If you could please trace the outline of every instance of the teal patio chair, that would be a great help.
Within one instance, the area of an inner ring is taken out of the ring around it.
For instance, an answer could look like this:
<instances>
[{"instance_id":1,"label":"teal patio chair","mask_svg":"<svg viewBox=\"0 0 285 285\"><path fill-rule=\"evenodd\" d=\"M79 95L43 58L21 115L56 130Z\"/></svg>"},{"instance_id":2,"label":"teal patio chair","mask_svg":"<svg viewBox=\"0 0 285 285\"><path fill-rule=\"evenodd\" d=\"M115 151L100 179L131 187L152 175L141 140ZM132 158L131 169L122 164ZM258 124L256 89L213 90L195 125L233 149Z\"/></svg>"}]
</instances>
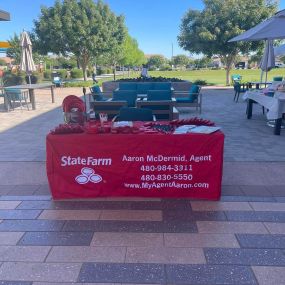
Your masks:
<instances>
[{"instance_id":1,"label":"teal patio chair","mask_svg":"<svg viewBox=\"0 0 285 285\"><path fill-rule=\"evenodd\" d=\"M105 99L104 94L101 90L101 89L99 85L95 85L91 87L90 86L90 91L94 100L97 101L105 101L109 99L107 98L106 97Z\"/></svg>"},{"instance_id":2,"label":"teal patio chair","mask_svg":"<svg viewBox=\"0 0 285 285\"><path fill-rule=\"evenodd\" d=\"M235 82L239 82L240 83L242 79L242 76L238 74L235 74L231 75L231 81L233 86L235 83Z\"/></svg>"},{"instance_id":3,"label":"teal patio chair","mask_svg":"<svg viewBox=\"0 0 285 285\"><path fill-rule=\"evenodd\" d=\"M16 106L16 102L19 102L21 110L22 110L23 104L22 102L25 102L25 105L29 111L29 92L28 90L14 89L10 89L4 88L6 104L6 107L8 111L10 107L14 110Z\"/></svg>"},{"instance_id":4,"label":"teal patio chair","mask_svg":"<svg viewBox=\"0 0 285 285\"><path fill-rule=\"evenodd\" d=\"M202 99L201 86L193 84L191 87L192 88L188 91L175 91L174 94L176 98L176 102L175 106L178 107L196 107L196 110L199 110L200 115L202 111Z\"/></svg>"}]
</instances>

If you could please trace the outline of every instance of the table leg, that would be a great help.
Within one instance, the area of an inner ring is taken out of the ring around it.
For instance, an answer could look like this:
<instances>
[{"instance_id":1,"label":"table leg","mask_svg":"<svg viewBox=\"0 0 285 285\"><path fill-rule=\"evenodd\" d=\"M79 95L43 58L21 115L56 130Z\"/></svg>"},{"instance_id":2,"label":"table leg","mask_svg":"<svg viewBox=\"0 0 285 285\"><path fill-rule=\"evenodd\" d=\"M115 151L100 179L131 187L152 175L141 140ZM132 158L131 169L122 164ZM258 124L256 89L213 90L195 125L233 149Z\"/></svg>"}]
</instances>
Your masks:
<instances>
[{"instance_id":1,"label":"table leg","mask_svg":"<svg viewBox=\"0 0 285 285\"><path fill-rule=\"evenodd\" d=\"M34 89L29 89L29 95L30 101L32 105L32 109L35 110L36 108L35 100Z\"/></svg>"},{"instance_id":2,"label":"table leg","mask_svg":"<svg viewBox=\"0 0 285 285\"><path fill-rule=\"evenodd\" d=\"M275 121L274 134L276 135L280 135L281 131L282 118L280 118L276 120Z\"/></svg>"},{"instance_id":3,"label":"table leg","mask_svg":"<svg viewBox=\"0 0 285 285\"><path fill-rule=\"evenodd\" d=\"M4 107L7 112L11 111L10 110L10 101L8 96L4 91Z\"/></svg>"},{"instance_id":4,"label":"table leg","mask_svg":"<svg viewBox=\"0 0 285 285\"><path fill-rule=\"evenodd\" d=\"M256 83L256 89L260 89L260 87L259 83Z\"/></svg>"},{"instance_id":5,"label":"table leg","mask_svg":"<svg viewBox=\"0 0 285 285\"><path fill-rule=\"evenodd\" d=\"M248 99L247 104L247 119L251 119L252 115L253 102L254 102L252 99Z\"/></svg>"},{"instance_id":6,"label":"table leg","mask_svg":"<svg viewBox=\"0 0 285 285\"><path fill-rule=\"evenodd\" d=\"M52 99L52 103L55 103L54 96L54 88L55 87L51 86L51 93Z\"/></svg>"}]
</instances>

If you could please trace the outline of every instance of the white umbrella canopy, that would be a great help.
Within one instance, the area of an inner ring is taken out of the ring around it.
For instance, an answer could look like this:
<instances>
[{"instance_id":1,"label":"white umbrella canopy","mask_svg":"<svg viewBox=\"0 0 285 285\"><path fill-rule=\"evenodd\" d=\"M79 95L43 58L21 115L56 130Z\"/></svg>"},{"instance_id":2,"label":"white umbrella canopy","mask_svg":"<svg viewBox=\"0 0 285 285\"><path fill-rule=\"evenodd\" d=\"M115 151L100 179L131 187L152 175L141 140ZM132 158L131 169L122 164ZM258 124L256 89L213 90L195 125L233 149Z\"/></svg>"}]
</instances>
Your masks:
<instances>
[{"instance_id":1,"label":"white umbrella canopy","mask_svg":"<svg viewBox=\"0 0 285 285\"><path fill-rule=\"evenodd\" d=\"M266 73L265 83L266 81L267 83L267 72L271 70L271 69L275 67L275 57L274 53L273 40L267 40L264 54L260 63L260 67L262 71L261 77L261 81L262 81L263 73L264 70Z\"/></svg>"},{"instance_id":2,"label":"white umbrella canopy","mask_svg":"<svg viewBox=\"0 0 285 285\"><path fill-rule=\"evenodd\" d=\"M285 9L284 9L275 14L275 15L259 24L245 32L229 40L229 42L240 41L254 41L258 40L277 39L281 39L285 38Z\"/></svg>"},{"instance_id":3,"label":"white umbrella canopy","mask_svg":"<svg viewBox=\"0 0 285 285\"><path fill-rule=\"evenodd\" d=\"M32 44L30 39L28 33L24 31L21 35L20 43L21 49L21 55L20 70L25 71L29 77L29 83L31 83L30 78L31 73L36 70L32 55Z\"/></svg>"},{"instance_id":4,"label":"white umbrella canopy","mask_svg":"<svg viewBox=\"0 0 285 285\"><path fill-rule=\"evenodd\" d=\"M275 57L280 56L281 56L285 55L285 44L281 45L277 47L274 48L274 51Z\"/></svg>"}]
</instances>

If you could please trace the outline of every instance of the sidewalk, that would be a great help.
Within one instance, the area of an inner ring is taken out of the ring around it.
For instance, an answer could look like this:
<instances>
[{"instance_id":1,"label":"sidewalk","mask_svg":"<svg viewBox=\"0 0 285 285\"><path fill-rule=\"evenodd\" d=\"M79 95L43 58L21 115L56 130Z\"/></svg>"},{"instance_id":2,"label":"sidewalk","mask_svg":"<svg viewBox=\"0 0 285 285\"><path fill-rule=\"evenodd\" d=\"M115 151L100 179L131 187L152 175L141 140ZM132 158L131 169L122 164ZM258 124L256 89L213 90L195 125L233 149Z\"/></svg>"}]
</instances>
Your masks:
<instances>
[{"instance_id":1,"label":"sidewalk","mask_svg":"<svg viewBox=\"0 0 285 285\"><path fill-rule=\"evenodd\" d=\"M18 110L8 113L0 112L0 167L0 284L12 285L123 284L198 284L204 285L225 284L260 284L268 285L284 284L285 276L285 131L274 137L272 129L266 126L261 107L255 106L253 120L245 119L245 102L233 103L233 90L204 90L202 117L215 121L225 132L224 170L221 201L197 201L186 199L107 198L78 201L53 201L50 195L45 172L45 135L51 128L62 122L61 101L67 94L82 95L82 88L56 88L56 103L52 104L45 90L36 93L37 111ZM199 115L193 110L182 110L181 118Z\"/></svg>"}]
</instances>

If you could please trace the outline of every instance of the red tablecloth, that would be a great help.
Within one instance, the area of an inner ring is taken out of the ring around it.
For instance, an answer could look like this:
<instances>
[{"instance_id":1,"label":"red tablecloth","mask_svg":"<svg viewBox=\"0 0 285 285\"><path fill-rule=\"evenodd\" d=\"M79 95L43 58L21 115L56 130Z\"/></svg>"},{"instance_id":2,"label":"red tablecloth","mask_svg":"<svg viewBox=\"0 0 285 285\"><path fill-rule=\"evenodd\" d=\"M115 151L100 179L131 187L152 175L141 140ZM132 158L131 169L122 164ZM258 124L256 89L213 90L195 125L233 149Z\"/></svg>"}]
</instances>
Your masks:
<instances>
[{"instance_id":1,"label":"red tablecloth","mask_svg":"<svg viewBox=\"0 0 285 285\"><path fill-rule=\"evenodd\" d=\"M219 199L221 191L223 156L224 135L221 131L211 134L182 134L178 135L164 134L83 134L48 135L46 140L47 158L47 173L51 191L54 199L76 198L84 198L112 196L173 197L188 197L206 199Z\"/></svg>"}]
</instances>

